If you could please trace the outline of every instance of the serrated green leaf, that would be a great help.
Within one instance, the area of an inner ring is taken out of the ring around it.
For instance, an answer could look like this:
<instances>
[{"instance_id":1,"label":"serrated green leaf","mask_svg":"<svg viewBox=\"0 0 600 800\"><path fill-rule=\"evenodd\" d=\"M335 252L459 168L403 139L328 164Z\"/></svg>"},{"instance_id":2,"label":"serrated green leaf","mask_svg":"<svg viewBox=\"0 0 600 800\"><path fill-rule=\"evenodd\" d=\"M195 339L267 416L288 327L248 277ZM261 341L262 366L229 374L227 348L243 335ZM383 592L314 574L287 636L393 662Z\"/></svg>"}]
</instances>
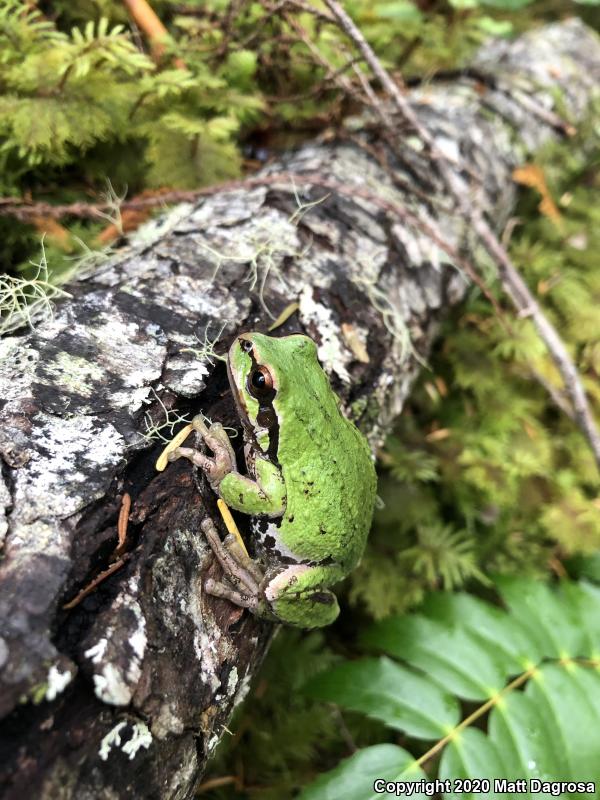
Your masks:
<instances>
[{"instance_id":1,"label":"serrated green leaf","mask_svg":"<svg viewBox=\"0 0 600 800\"><path fill-rule=\"evenodd\" d=\"M576 657L584 652L584 634L577 624L568 605L562 602L557 593L551 591L545 583L515 578L503 578L497 580L502 597L511 610L518 624L544 656L551 658Z\"/></svg>"},{"instance_id":2,"label":"serrated green leaf","mask_svg":"<svg viewBox=\"0 0 600 800\"><path fill-rule=\"evenodd\" d=\"M377 647L421 669L440 685L466 699L480 700L489 698L501 690L505 681L505 675L495 660L465 628L448 627L418 615L387 619L369 629L361 638L362 642L371 647Z\"/></svg>"},{"instance_id":3,"label":"serrated green leaf","mask_svg":"<svg viewBox=\"0 0 600 800\"><path fill-rule=\"evenodd\" d=\"M434 593L427 598L423 608L424 612L432 618L450 625L464 625L474 637L485 643L487 650L497 662L501 664L506 676L520 673L529 663L541 660L541 651L536 651L531 641L504 611L467 594Z\"/></svg>"},{"instance_id":4,"label":"serrated green leaf","mask_svg":"<svg viewBox=\"0 0 600 800\"><path fill-rule=\"evenodd\" d=\"M481 800L482 793L487 800L499 797L493 789L494 778L506 777L503 766L494 744L482 731L474 728L468 728L456 734L443 752L439 769L438 778L442 780L452 780L468 778L490 780L490 789L478 794L448 792L443 793L446 800Z\"/></svg>"},{"instance_id":5,"label":"serrated green leaf","mask_svg":"<svg viewBox=\"0 0 600 800\"><path fill-rule=\"evenodd\" d=\"M320 676L315 695L369 715L416 738L426 738L436 726L436 705L451 709L452 694L465 697L479 693L479 699L490 698L452 731L444 717L445 736L429 751L432 756L442 744L442 755L438 775L441 780L480 779L491 781L487 796L512 797L515 791L526 800L556 796L555 788L529 794L527 781L600 781L600 664L597 650L600 633L600 589L592 584L564 582L557 590L532 580L506 578L499 581L508 612L471 597L437 592L423 606L427 616L415 615L390 618L370 628L361 640L409 663L418 673L384 659L371 659L339 665ZM520 782L514 786L494 787L493 778ZM447 798L470 796L454 789L443 794ZM527 666L511 684L507 684L518 666ZM439 693L432 704L431 686ZM424 727L423 710L428 713Z\"/></svg>"},{"instance_id":6,"label":"serrated green leaf","mask_svg":"<svg viewBox=\"0 0 600 800\"><path fill-rule=\"evenodd\" d=\"M491 714L489 726L489 737L495 746L503 765L503 770L499 776L511 780L548 775L561 776L566 765L555 739L552 728L545 728L535 706L530 697L522 692L514 692L504 697Z\"/></svg>"},{"instance_id":7,"label":"serrated green leaf","mask_svg":"<svg viewBox=\"0 0 600 800\"><path fill-rule=\"evenodd\" d=\"M389 800L397 798L398 794L378 793L374 791L374 780L415 782L425 778L423 771L414 765L414 758L402 748L389 744L382 744L363 749L339 764L335 769L320 776L316 781L301 792L297 800L353 800ZM423 800L427 795L416 791L411 797Z\"/></svg>"},{"instance_id":8,"label":"serrated green leaf","mask_svg":"<svg viewBox=\"0 0 600 800\"><path fill-rule=\"evenodd\" d=\"M363 659L339 665L317 676L304 689L313 697L336 703L345 708L365 713L369 716L381 720L391 727L403 730L413 737L429 739L443 736L459 722L459 707L456 699L423 676L386 658L376 659Z\"/></svg>"},{"instance_id":9,"label":"serrated green leaf","mask_svg":"<svg viewBox=\"0 0 600 800\"><path fill-rule=\"evenodd\" d=\"M596 670L573 663L567 667L550 663L542 666L528 684L526 694L537 708L544 708L547 719L553 719L551 733L559 743L566 760L565 771L553 770L550 775L567 780L600 780L600 748L597 735L600 730L600 675Z\"/></svg>"}]
</instances>

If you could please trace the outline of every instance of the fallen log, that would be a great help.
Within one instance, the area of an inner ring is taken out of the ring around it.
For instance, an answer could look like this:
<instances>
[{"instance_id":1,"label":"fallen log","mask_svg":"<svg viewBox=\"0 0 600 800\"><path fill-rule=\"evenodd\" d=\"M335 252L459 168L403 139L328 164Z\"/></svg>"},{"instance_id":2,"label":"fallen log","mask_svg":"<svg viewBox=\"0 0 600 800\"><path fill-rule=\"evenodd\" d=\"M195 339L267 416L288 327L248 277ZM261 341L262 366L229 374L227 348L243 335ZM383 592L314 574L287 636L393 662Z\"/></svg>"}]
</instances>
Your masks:
<instances>
[{"instance_id":1,"label":"fallen log","mask_svg":"<svg viewBox=\"0 0 600 800\"><path fill-rule=\"evenodd\" d=\"M216 517L213 497L188 464L180 461L157 473L154 463L177 421L200 411L236 428L236 418L223 365L217 359L239 330L264 330L287 309L280 331L304 330L317 341L321 359L346 409L377 447L400 411L444 315L471 285L453 251L477 260L481 252L466 222L451 211L443 188L409 133L398 128L406 147L392 149L371 119L353 119L333 138L328 135L280 157L247 183L177 207L139 232L127 247L67 287L71 297L57 301L55 315L0 341L0 435L3 560L0 565L0 782L2 798L188 798L237 703L242 701L271 637L273 626L201 591L205 578L220 573L198 527L206 512ZM456 161L458 179L497 231L504 229L516 201L511 172L546 142L583 118L598 84L600 42L581 22L571 20L534 31L514 42L496 41L483 48L472 68L451 80L438 80L411 90L410 103L441 151ZM131 510L118 518L128 495Z\"/></svg>"}]
</instances>

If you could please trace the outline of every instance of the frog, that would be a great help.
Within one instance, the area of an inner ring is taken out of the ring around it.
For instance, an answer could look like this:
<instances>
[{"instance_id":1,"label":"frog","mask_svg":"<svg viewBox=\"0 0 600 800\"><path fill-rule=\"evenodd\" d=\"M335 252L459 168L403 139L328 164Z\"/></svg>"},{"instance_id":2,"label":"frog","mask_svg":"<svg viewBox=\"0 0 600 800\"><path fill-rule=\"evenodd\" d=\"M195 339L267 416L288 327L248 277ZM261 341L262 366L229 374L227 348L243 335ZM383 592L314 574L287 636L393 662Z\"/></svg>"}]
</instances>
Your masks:
<instances>
[{"instance_id":1,"label":"frog","mask_svg":"<svg viewBox=\"0 0 600 800\"><path fill-rule=\"evenodd\" d=\"M331 587L349 574L360 561L372 521L376 492L376 474L372 454L366 438L342 412L341 403L318 359L318 347L311 337L298 333L277 337L257 332L238 333L227 353L227 374L243 432L245 472L238 470L235 453L225 427L219 422L207 424L200 413L191 422L205 448L178 446L169 455L169 462L185 457L203 472L212 490L231 508L249 515L254 557L250 556L242 542L230 533L222 540L211 517L205 517L199 525L223 570L223 580L207 579L203 588L208 594L226 599L262 618L307 630L331 624L339 615L339 603Z\"/></svg>"}]
</instances>

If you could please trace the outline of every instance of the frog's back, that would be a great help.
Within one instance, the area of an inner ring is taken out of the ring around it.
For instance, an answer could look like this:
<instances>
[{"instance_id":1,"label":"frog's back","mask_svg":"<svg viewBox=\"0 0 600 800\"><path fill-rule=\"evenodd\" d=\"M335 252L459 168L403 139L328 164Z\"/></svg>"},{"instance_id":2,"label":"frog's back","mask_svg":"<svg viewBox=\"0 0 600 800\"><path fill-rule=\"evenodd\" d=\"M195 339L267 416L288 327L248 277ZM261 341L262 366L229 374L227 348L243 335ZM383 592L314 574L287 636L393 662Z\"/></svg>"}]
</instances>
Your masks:
<instances>
[{"instance_id":1,"label":"frog's back","mask_svg":"<svg viewBox=\"0 0 600 800\"><path fill-rule=\"evenodd\" d=\"M300 558L339 564L344 572L350 571L361 557L371 523L376 489L376 477L370 450L364 437L353 424L341 414L338 399L331 389L326 375L320 368L309 377L286 410L293 418L292 437L281 440L278 452L287 493L286 511L281 521L279 535L288 549Z\"/></svg>"}]
</instances>

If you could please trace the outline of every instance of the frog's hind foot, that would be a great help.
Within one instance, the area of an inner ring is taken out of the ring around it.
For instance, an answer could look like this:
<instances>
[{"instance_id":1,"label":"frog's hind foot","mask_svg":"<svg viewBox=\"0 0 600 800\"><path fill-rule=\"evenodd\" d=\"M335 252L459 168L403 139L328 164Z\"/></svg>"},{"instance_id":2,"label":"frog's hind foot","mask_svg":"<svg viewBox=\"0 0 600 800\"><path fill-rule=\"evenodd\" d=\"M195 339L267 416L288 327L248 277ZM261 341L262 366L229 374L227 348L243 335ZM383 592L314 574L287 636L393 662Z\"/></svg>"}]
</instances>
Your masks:
<instances>
[{"instance_id":1,"label":"frog's hind foot","mask_svg":"<svg viewBox=\"0 0 600 800\"><path fill-rule=\"evenodd\" d=\"M228 586L221 582L211 579L207 579L204 586L205 591L209 594L227 600L240 607L248 609L255 612L259 610L259 598L255 595L244 594Z\"/></svg>"},{"instance_id":2,"label":"frog's hind foot","mask_svg":"<svg viewBox=\"0 0 600 800\"><path fill-rule=\"evenodd\" d=\"M246 570L254 579L257 585L260 586L264 583L264 574L256 562L250 557L245 549L235 535L229 533L225 538L223 544L231 555L242 569Z\"/></svg>"},{"instance_id":3,"label":"frog's hind foot","mask_svg":"<svg viewBox=\"0 0 600 800\"><path fill-rule=\"evenodd\" d=\"M208 593L229 599L237 605L254 610L258 608L262 594L263 573L258 566L247 554L235 536L228 534L223 542L220 538L216 526L211 518L207 517L201 521L201 528L204 533L213 552L222 566L226 580L231 584L233 588L229 587L224 583L208 579L205 584L205 589Z\"/></svg>"}]
</instances>

